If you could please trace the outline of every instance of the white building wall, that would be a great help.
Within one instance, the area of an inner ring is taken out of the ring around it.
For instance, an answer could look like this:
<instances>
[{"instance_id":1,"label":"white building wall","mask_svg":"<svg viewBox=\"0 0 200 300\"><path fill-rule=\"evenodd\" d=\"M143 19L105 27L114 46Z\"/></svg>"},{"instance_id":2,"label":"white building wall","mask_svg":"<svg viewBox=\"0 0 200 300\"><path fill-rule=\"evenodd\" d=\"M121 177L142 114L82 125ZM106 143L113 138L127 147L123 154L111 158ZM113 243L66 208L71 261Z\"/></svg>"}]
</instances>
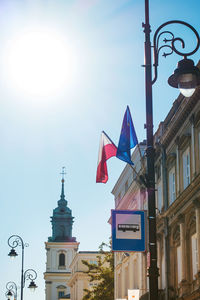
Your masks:
<instances>
[{"instance_id":1,"label":"white building wall","mask_svg":"<svg viewBox=\"0 0 200 300\"><path fill-rule=\"evenodd\" d=\"M61 243L51 242L47 242L46 245L46 256L47 260L46 265L46 274L45 272L44 277L46 284L46 300L57 300L58 298L58 291L64 289L65 293L66 294L70 294L70 289L67 283L71 274L71 270L69 267L77 251L79 243L75 242L65 242ZM59 254L64 252L65 256L65 267L59 267Z\"/></svg>"}]
</instances>

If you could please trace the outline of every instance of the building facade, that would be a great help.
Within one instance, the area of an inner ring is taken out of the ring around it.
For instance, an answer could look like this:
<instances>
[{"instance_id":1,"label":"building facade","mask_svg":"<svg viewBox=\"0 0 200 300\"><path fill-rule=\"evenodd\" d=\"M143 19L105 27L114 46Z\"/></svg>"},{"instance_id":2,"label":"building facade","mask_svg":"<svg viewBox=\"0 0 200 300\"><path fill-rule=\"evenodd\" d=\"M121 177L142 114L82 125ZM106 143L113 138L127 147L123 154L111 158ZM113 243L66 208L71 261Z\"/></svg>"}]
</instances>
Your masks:
<instances>
[{"instance_id":1,"label":"building facade","mask_svg":"<svg viewBox=\"0 0 200 300\"><path fill-rule=\"evenodd\" d=\"M160 125L155 135L156 161L155 160L156 178L157 219L158 268L159 266L159 287L166 299L176 299L193 300L200 299L200 195L200 91L198 88L194 95L190 98L184 98L181 94L176 100L166 118Z\"/></svg>"},{"instance_id":2,"label":"building facade","mask_svg":"<svg viewBox=\"0 0 200 300\"><path fill-rule=\"evenodd\" d=\"M90 283L92 282L89 281L90 277L85 273L88 269L86 265L84 265L82 261L84 260L91 264L97 264L98 260L97 256L101 256L104 255L98 252L92 251L81 251L76 254L76 255L72 261L70 267L72 271L71 277L68 283L70 287L71 291L71 300L82 300L82 299L84 295L85 294L84 289L92 289L95 284L95 282Z\"/></svg>"},{"instance_id":3,"label":"building facade","mask_svg":"<svg viewBox=\"0 0 200 300\"><path fill-rule=\"evenodd\" d=\"M139 175L143 174L145 171L145 161L143 156L146 147L146 143L144 142L137 145L132 155L132 160L134 163L134 170L127 164L121 174L119 178L112 191L112 193L114 196L115 205L115 209L122 210L147 210L147 204L146 191L144 186L140 179ZM115 252L114 257L114 264L115 268L114 277L114 287L115 299L128 299L128 290L136 289L140 289L140 295L144 295L147 291L148 285L146 273L147 268L146 253L128 252Z\"/></svg>"},{"instance_id":4,"label":"building facade","mask_svg":"<svg viewBox=\"0 0 200 300\"><path fill-rule=\"evenodd\" d=\"M71 274L70 265L73 259L76 254L78 249L79 243L76 242L76 238L72 237L72 229L73 219L71 210L67 207L67 201L65 200L64 187L64 179L62 179L62 186L60 200L58 201L58 205L53 211L53 216L51 217L52 229L52 236L48 238L48 242L45 243L46 255L46 271L44 274L45 284L45 288L46 300L70 299L70 288L68 284Z\"/></svg>"},{"instance_id":5,"label":"building facade","mask_svg":"<svg viewBox=\"0 0 200 300\"><path fill-rule=\"evenodd\" d=\"M175 100L171 109L163 122L161 122L154 136L155 158L155 182L157 226L157 263L159 271L158 283L159 293L159 299L170 300L195 300L200 299L200 89L198 88L190 98L186 98L181 95ZM115 299L127 299L128 289L140 289L140 300L148 300L148 246L146 253L120 252L115 252ZM145 188L139 180L137 174L133 171L129 165L126 165L119 178L112 192L115 199L115 209L147 210L147 205L146 192ZM145 175L145 162L143 162L136 147L132 155L136 170L139 175ZM145 145L142 150L145 151Z\"/></svg>"}]
</instances>

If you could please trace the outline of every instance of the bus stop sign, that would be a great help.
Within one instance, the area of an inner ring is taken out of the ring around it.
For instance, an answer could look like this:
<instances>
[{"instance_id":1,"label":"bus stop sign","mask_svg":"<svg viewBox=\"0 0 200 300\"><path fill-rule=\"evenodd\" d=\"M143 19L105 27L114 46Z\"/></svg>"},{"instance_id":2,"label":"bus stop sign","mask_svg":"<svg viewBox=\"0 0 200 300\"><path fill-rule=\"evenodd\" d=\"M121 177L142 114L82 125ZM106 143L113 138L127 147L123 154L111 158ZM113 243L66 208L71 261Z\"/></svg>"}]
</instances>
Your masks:
<instances>
[{"instance_id":1,"label":"bus stop sign","mask_svg":"<svg viewBox=\"0 0 200 300\"><path fill-rule=\"evenodd\" d=\"M125 210L111 210L112 220L112 251L129 251L144 252L146 247L145 236L145 211Z\"/></svg>"}]
</instances>

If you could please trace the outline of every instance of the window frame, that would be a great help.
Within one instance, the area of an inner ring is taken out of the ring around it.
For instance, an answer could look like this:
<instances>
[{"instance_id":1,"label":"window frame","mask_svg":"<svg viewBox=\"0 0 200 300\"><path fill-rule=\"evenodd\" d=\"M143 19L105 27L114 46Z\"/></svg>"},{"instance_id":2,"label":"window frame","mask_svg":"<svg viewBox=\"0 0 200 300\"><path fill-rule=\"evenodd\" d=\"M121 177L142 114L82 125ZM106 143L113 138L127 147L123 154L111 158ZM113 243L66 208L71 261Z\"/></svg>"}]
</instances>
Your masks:
<instances>
[{"instance_id":1,"label":"window frame","mask_svg":"<svg viewBox=\"0 0 200 300\"><path fill-rule=\"evenodd\" d=\"M176 199L176 173L175 166L174 166L169 170L168 175L168 181L169 197L169 205L171 205Z\"/></svg>"},{"instance_id":2,"label":"window frame","mask_svg":"<svg viewBox=\"0 0 200 300\"><path fill-rule=\"evenodd\" d=\"M58 270L65 270L67 265L67 251L59 249L61 250L57 251L57 266ZM64 266L63 264L61 265L60 263L60 261L61 263L60 258L63 253L64 257Z\"/></svg>"},{"instance_id":3,"label":"window frame","mask_svg":"<svg viewBox=\"0 0 200 300\"><path fill-rule=\"evenodd\" d=\"M183 173L182 171L183 175L183 190L187 188L190 185L191 181L191 166L190 151L190 147L187 147L182 154L182 167Z\"/></svg>"},{"instance_id":4,"label":"window frame","mask_svg":"<svg viewBox=\"0 0 200 300\"><path fill-rule=\"evenodd\" d=\"M64 253L62 252L63 253L59 253L59 267L64 267L65 266L65 262L66 258Z\"/></svg>"},{"instance_id":5,"label":"window frame","mask_svg":"<svg viewBox=\"0 0 200 300\"><path fill-rule=\"evenodd\" d=\"M59 290L58 293L58 299L59 299L64 296L65 293L64 290Z\"/></svg>"}]
</instances>

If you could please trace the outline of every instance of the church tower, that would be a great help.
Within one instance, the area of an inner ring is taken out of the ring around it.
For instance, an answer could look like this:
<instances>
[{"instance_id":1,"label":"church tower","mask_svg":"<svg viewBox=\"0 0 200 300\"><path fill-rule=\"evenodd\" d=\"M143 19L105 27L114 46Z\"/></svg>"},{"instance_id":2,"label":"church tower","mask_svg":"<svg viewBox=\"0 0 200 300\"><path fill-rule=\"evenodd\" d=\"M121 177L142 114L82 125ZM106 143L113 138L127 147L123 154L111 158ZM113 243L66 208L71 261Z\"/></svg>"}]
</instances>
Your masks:
<instances>
[{"instance_id":1,"label":"church tower","mask_svg":"<svg viewBox=\"0 0 200 300\"><path fill-rule=\"evenodd\" d=\"M71 211L67 205L69 203L65 200L64 187L64 177L65 173L63 168L62 175L62 179L61 194L60 199L57 203L58 205L53 211L53 216L51 217L52 229L52 236L48 238L48 242L45 243L46 251L46 272L44 273L45 285L46 300L70 299L70 289L68 285L68 280L70 279L71 273L69 266L77 252L79 243L76 242L76 238L72 236L72 231L73 219Z\"/></svg>"}]
</instances>

